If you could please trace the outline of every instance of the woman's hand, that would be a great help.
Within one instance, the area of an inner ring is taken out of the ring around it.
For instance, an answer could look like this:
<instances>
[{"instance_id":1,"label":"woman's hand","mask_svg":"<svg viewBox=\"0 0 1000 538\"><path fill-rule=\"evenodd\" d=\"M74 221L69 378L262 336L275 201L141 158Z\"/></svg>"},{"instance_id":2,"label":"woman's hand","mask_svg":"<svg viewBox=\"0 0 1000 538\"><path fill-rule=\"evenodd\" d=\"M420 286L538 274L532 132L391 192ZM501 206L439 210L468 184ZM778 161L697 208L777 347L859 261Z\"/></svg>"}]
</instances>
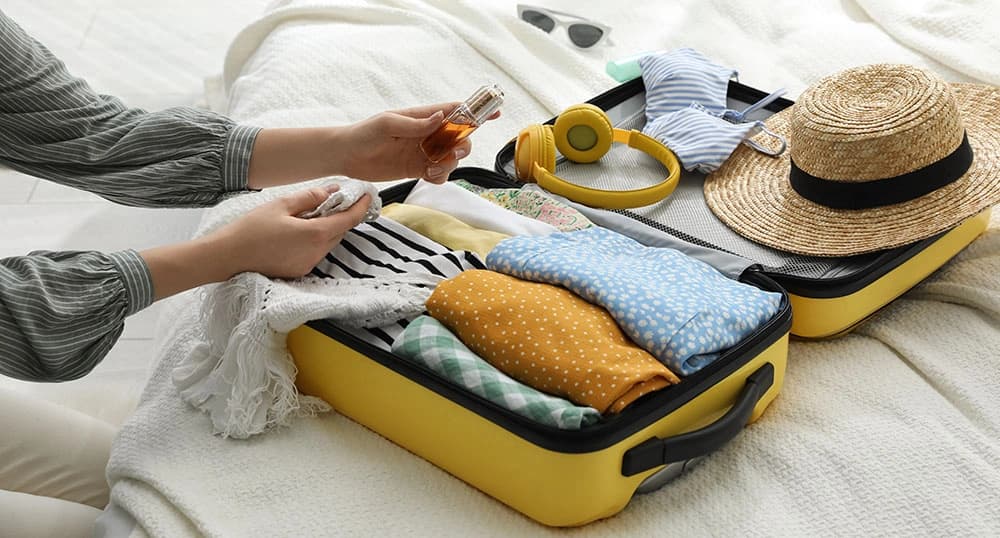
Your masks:
<instances>
[{"instance_id":1,"label":"woman's hand","mask_svg":"<svg viewBox=\"0 0 1000 538\"><path fill-rule=\"evenodd\" d=\"M141 252L151 273L156 300L208 283L224 281L241 272L257 272L274 278L297 278L306 274L332 249L338 244L347 232L362 222L370 204L370 198L367 194L346 211L312 219L297 218L298 214L315 208L340 187L335 185L328 188L315 188L304 190L262 205L235 221L206 236L180 244L154 248Z\"/></svg>"},{"instance_id":2,"label":"woman's hand","mask_svg":"<svg viewBox=\"0 0 1000 538\"><path fill-rule=\"evenodd\" d=\"M443 183L457 166L459 161L471 152L471 140L466 138L455 147L450 155L436 163L432 163L421 150L420 143L429 135L439 128L442 121L460 103L452 102L384 112L345 128L344 142L350 150L345 154L344 175L356 178L376 181L415 177L420 177L435 183ZM498 112L488 119L494 119L499 116Z\"/></svg>"},{"instance_id":3,"label":"woman's hand","mask_svg":"<svg viewBox=\"0 0 1000 538\"><path fill-rule=\"evenodd\" d=\"M211 234L209 238L231 253L233 263L231 270L233 274L241 272L257 272L273 278L297 278L306 274L331 250L339 243L346 233L362 222L372 199L367 194L345 211L311 219L302 219L295 215L314 209L340 187L334 185L328 188L313 188L301 191L265 204L251 211L239 219Z\"/></svg>"},{"instance_id":4,"label":"woman's hand","mask_svg":"<svg viewBox=\"0 0 1000 538\"><path fill-rule=\"evenodd\" d=\"M420 177L441 184L458 165L458 161L471 152L471 141L467 138L455 147L451 155L437 163L431 163L419 147L420 142L439 127L442 120L459 104L453 102L384 112L362 121L345 126L316 128L271 128L262 130L256 138L248 170L248 188L258 189L327 176L342 175L358 179L375 181ZM499 116L499 111L490 118L494 119Z\"/></svg>"}]
</instances>

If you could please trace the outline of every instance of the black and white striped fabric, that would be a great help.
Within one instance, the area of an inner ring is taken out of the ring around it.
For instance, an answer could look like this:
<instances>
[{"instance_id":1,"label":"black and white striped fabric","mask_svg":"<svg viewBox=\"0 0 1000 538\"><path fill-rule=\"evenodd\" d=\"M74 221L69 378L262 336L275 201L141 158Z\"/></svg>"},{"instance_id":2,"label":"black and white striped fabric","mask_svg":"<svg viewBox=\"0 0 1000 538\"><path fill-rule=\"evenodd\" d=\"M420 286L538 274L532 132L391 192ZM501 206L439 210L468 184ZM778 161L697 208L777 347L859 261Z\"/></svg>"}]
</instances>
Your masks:
<instances>
[{"instance_id":1,"label":"black and white striped fabric","mask_svg":"<svg viewBox=\"0 0 1000 538\"><path fill-rule=\"evenodd\" d=\"M313 270L313 274L323 277L336 278L350 278L391 277L395 275L427 274L449 279L468 269L485 269L485 264L476 254L464 251L453 251L386 217L370 223L363 223L346 234L341 243L324 258ZM409 320L405 320L379 328L365 329L353 329L361 339L381 349L390 350L393 341L403 332Z\"/></svg>"},{"instance_id":2,"label":"black and white striped fabric","mask_svg":"<svg viewBox=\"0 0 1000 538\"><path fill-rule=\"evenodd\" d=\"M118 98L98 94L84 81L72 76L55 56L0 11L0 164L47 180L92 192L112 201L127 205L153 207L209 206L219 202L227 192L246 190L250 157L259 128L239 125L217 114L191 108L176 108L152 113L126 107ZM0 374L37 382L80 378L100 362L121 334L125 317L148 306L153 301L153 285L146 263L136 251L129 250L108 254L96 252L40 252L0 260Z\"/></svg>"}]
</instances>

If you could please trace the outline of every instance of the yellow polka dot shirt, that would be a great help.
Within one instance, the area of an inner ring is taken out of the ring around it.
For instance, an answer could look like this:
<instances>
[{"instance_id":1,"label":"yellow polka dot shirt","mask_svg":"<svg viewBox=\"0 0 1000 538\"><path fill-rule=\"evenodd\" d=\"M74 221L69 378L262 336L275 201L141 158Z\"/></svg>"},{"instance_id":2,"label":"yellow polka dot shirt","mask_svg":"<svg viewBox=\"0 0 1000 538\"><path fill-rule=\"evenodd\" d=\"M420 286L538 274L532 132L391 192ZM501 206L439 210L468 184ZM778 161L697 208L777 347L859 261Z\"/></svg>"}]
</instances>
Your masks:
<instances>
[{"instance_id":1,"label":"yellow polka dot shirt","mask_svg":"<svg viewBox=\"0 0 1000 538\"><path fill-rule=\"evenodd\" d=\"M607 311L583 300L568 290L548 284L529 282L491 271L469 270L439 284L427 302L427 312L454 332L464 344L489 363L514 378L539 390L566 398L580 405L590 406L604 413L617 413L641 396L678 382L678 377L652 356L627 338Z\"/></svg>"}]
</instances>

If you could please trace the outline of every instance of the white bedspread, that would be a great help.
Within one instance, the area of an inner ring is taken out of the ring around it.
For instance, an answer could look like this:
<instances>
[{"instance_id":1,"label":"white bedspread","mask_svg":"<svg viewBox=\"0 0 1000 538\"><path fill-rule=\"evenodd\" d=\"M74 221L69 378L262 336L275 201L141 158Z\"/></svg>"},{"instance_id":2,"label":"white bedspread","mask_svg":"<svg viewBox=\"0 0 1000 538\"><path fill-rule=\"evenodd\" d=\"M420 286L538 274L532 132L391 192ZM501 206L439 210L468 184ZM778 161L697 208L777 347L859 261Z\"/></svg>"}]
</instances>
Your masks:
<instances>
[{"instance_id":1,"label":"white bedspread","mask_svg":"<svg viewBox=\"0 0 1000 538\"><path fill-rule=\"evenodd\" d=\"M370 431L338 415L313 418L245 442L212 437L208 418L180 401L168 373L190 349L198 300L193 293L171 303L157 348L161 358L135 415L127 422L115 444L109 469L113 500L139 521L135 535L289 536L360 535L520 536L529 535L638 536L685 535L1000 535L1000 233L997 218L989 231L938 273L849 336L821 343L792 342L784 391L764 417L690 473L657 492L636 498L619 516L572 531L547 530ZM498 82L508 91L503 118L477 131L471 164L490 167L496 150L525 124L543 119L616 84L602 74L605 59L643 50L693 46L718 61L739 68L743 82L766 89L785 85L794 97L815 78L852 65L881 61L912 63L933 69L949 80L1000 81L1000 51L986 3L883 0L760 3L684 1L544 2L549 7L585 14L612 26L616 47L581 52L564 45L565 35L547 36L515 20L513 2L384 1L291 3L250 27L236 40L227 59L224 88L230 92L229 112L239 120L267 125L311 125L354 121L385 109L463 98L481 83Z\"/></svg>"}]
</instances>

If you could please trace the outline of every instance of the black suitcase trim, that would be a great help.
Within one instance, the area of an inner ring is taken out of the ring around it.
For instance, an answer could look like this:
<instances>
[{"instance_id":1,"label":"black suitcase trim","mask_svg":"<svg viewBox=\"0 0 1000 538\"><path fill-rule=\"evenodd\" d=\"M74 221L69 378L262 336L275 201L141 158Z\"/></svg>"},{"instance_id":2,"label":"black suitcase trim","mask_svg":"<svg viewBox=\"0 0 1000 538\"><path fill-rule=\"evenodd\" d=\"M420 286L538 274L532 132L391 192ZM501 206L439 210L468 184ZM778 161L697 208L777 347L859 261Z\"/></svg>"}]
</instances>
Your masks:
<instances>
[{"instance_id":1,"label":"black suitcase trim","mask_svg":"<svg viewBox=\"0 0 1000 538\"><path fill-rule=\"evenodd\" d=\"M349 331L338 327L328 320L316 320L306 323L312 328L364 355L395 372L474 412L516 435L542 448L565 453L583 453L602 450L619 442L671 413L729 376L787 334L791 326L791 307L786 293L776 282L763 274L748 272L740 280L765 290L783 294L779 312L754 333L735 346L723 352L717 360L697 373L683 378L682 382L640 398L619 414L606 417L596 424L577 431L564 430L540 424L505 409L441 378L434 372L357 338ZM465 179L485 187L511 187L506 177L485 169L461 168L452 172L451 179ZM384 204L402 201L416 182L412 181L383 190L380 195Z\"/></svg>"}]
</instances>

